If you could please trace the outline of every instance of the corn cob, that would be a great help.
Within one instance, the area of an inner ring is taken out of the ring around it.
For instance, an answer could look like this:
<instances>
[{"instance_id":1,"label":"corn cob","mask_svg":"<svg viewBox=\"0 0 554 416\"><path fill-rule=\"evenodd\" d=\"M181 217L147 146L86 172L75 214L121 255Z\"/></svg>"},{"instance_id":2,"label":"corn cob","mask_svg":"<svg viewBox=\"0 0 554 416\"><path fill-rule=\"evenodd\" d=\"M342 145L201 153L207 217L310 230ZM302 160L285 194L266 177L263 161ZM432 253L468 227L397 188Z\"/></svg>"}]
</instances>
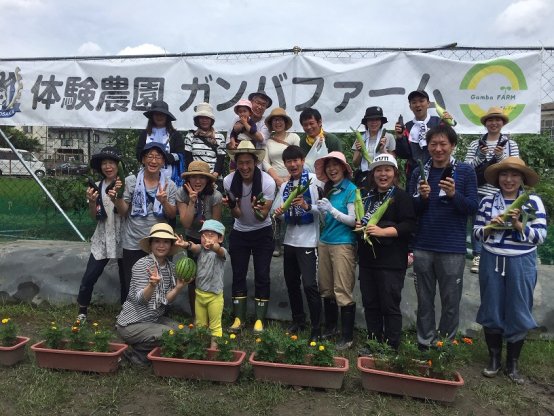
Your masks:
<instances>
[{"instance_id":1,"label":"corn cob","mask_svg":"<svg viewBox=\"0 0 554 416\"><path fill-rule=\"evenodd\" d=\"M501 218L504 224L496 224L490 223L484 227L485 230L489 229L494 230L506 230L513 229L511 218L510 211L516 209L520 209L522 218L522 222L524 229L528 220L536 218L535 214L536 210L530 205L530 195L528 191L525 191L517 198L507 208L501 215ZM526 208L525 210L522 208Z\"/></svg>"},{"instance_id":2,"label":"corn cob","mask_svg":"<svg viewBox=\"0 0 554 416\"><path fill-rule=\"evenodd\" d=\"M393 202L393 198L389 197L385 202L384 201L371 216L367 224L363 227L359 229L353 231L358 232L363 231L363 238L365 242L371 246L375 258L375 253L373 243L371 240L371 237L368 232L368 225L376 225L381 219L389 207Z\"/></svg>"},{"instance_id":3,"label":"corn cob","mask_svg":"<svg viewBox=\"0 0 554 416\"><path fill-rule=\"evenodd\" d=\"M294 187L287 198L280 207L280 208L283 212L288 210L292 204L293 200L299 196L304 194L308 189L311 184L311 178L310 178L305 186L299 184Z\"/></svg>"},{"instance_id":4,"label":"corn cob","mask_svg":"<svg viewBox=\"0 0 554 416\"><path fill-rule=\"evenodd\" d=\"M435 108L440 119L450 126L453 127L457 125L457 122L452 118L444 118L444 114L446 110L442 107L436 102L435 103Z\"/></svg>"},{"instance_id":5,"label":"corn cob","mask_svg":"<svg viewBox=\"0 0 554 416\"><path fill-rule=\"evenodd\" d=\"M356 222L360 222L363 217L365 213L365 212L362 200L361 195L360 189L356 189L355 192L355 198L354 203Z\"/></svg>"},{"instance_id":6,"label":"corn cob","mask_svg":"<svg viewBox=\"0 0 554 416\"><path fill-rule=\"evenodd\" d=\"M369 163L373 162L372 161L369 154L361 133L357 130L354 130L351 126L350 128L354 133L356 137L356 141L361 144L359 145L361 146L360 151L363 158Z\"/></svg>"}]
</instances>

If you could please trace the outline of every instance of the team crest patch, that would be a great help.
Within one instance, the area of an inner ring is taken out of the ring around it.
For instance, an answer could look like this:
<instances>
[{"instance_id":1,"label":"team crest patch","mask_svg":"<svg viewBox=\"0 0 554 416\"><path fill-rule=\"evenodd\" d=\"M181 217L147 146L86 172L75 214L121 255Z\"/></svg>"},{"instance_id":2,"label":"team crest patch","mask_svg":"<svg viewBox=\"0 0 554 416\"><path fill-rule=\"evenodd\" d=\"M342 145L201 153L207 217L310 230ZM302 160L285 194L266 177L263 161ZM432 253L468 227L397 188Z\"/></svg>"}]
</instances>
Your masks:
<instances>
[{"instance_id":1,"label":"team crest patch","mask_svg":"<svg viewBox=\"0 0 554 416\"><path fill-rule=\"evenodd\" d=\"M20 112L20 105L19 100L21 96L21 92L23 87L22 78L20 74L20 68L16 66L15 71L11 72L0 71L0 118L11 118L15 113Z\"/></svg>"}]
</instances>

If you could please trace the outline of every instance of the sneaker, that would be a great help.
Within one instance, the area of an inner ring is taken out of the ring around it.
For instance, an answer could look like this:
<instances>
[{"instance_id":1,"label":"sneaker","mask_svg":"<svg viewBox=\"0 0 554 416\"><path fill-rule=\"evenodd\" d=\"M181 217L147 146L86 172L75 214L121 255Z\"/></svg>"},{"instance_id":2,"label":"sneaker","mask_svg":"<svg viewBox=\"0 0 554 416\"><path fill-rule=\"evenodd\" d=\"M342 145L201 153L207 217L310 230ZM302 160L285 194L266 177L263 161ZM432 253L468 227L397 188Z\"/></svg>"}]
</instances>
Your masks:
<instances>
[{"instance_id":1,"label":"sneaker","mask_svg":"<svg viewBox=\"0 0 554 416\"><path fill-rule=\"evenodd\" d=\"M477 274L479 271L480 256L478 255L476 256L474 256L472 262L472 266L470 270L471 272Z\"/></svg>"},{"instance_id":2,"label":"sneaker","mask_svg":"<svg viewBox=\"0 0 554 416\"><path fill-rule=\"evenodd\" d=\"M280 257L281 255L281 250L279 249L275 249L272 254L273 257Z\"/></svg>"},{"instance_id":3,"label":"sneaker","mask_svg":"<svg viewBox=\"0 0 554 416\"><path fill-rule=\"evenodd\" d=\"M76 321L79 321L81 325L85 323L87 319L87 315L82 313L77 316Z\"/></svg>"}]
</instances>

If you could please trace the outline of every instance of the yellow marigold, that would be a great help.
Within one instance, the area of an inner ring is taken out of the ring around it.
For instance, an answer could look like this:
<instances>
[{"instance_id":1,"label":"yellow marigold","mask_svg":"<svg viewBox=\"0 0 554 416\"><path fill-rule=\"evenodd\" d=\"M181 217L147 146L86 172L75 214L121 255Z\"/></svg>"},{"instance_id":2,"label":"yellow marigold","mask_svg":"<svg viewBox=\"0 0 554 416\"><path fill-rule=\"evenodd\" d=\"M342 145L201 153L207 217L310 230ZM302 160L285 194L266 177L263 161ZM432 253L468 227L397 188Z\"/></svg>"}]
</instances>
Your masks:
<instances>
[{"instance_id":1,"label":"yellow marigold","mask_svg":"<svg viewBox=\"0 0 554 416\"><path fill-rule=\"evenodd\" d=\"M75 333L79 332L79 328L77 326L73 326L71 330L73 330L71 331Z\"/></svg>"},{"instance_id":2,"label":"yellow marigold","mask_svg":"<svg viewBox=\"0 0 554 416\"><path fill-rule=\"evenodd\" d=\"M229 338L233 340L236 339L236 335L234 334L230 334Z\"/></svg>"},{"instance_id":3,"label":"yellow marigold","mask_svg":"<svg viewBox=\"0 0 554 416\"><path fill-rule=\"evenodd\" d=\"M292 338L290 339L296 341L298 339L297 335L293 335L289 338Z\"/></svg>"},{"instance_id":4,"label":"yellow marigold","mask_svg":"<svg viewBox=\"0 0 554 416\"><path fill-rule=\"evenodd\" d=\"M92 325L95 327L98 327L99 324L96 322L95 321Z\"/></svg>"},{"instance_id":5,"label":"yellow marigold","mask_svg":"<svg viewBox=\"0 0 554 416\"><path fill-rule=\"evenodd\" d=\"M324 345L320 345L319 347L319 351L324 351L325 350L325 346Z\"/></svg>"},{"instance_id":6,"label":"yellow marigold","mask_svg":"<svg viewBox=\"0 0 554 416\"><path fill-rule=\"evenodd\" d=\"M2 324L7 324L9 322L9 318L6 318L2 319Z\"/></svg>"},{"instance_id":7,"label":"yellow marigold","mask_svg":"<svg viewBox=\"0 0 554 416\"><path fill-rule=\"evenodd\" d=\"M473 340L470 338L462 338L462 341L467 344L470 345L474 344L473 343Z\"/></svg>"},{"instance_id":8,"label":"yellow marigold","mask_svg":"<svg viewBox=\"0 0 554 416\"><path fill-rule=\"evenodd\" d=\"M179 324L178 327L178 329L182 330L183 328L184 330L184 325L183 324Z\"/></svg>"},{"instance_id":9,"label":"yellow marigold","mask_svg":"<svg viewBox=\"0 0 554 416\"><path fill-rule=\"evenodd\" d=\"M436 343L437 347L441 348L439 347L442 347L444 345L443 341L439 341Z\"/></svg>"},{"instance_id":10,"label":"yellow marigold","mask_svg":"<svg viewBox=\"0 0 554 416\"><path fill-rule=\"evenodd\" d=\"M81 320L76 320L75 322L75 326L79 326L81 322L79 321Z\"/></svg>"},{"instance_id":11,"label":"yellow marigold","mask_svg":"<svg viewBox=\"0 0 554 416\"><path fill-rule=\"evenodd\" d=\"M175 332L174 331L172 328L170 331L169 329L169 335L172 336L173 336Z\"/></svg>"},{"instance_id":12,"label":"yellow marigold","mask_svg":"<svg viewBox=\"0 0 554 416\"><path fill-rule=\"evenodd\" d=\"M256 338L255 342L257 343L261 343L262 341L262 339L260 338Z\"/></svg>"},{"instance_id":13,"label":"yellow marigold","mask_svg":"<svg viewBox=\"0 0 554 416\"><path fill-rule=\"evenodd\" d=\"M312 341L311 343L310 341L310 346L313 347L314 347L318 344L314 341Z\"/></svg>"},{"instance_id":14,"label":"yellow marigold","mask_svg":"<svg viewBox=\"0 0 554 416\"><path fill-rule=\"evenodd\" d=\"M452 343L453 345L457 345L460 343L456 340L453 340Z\"/></svg>"}]
</instances>

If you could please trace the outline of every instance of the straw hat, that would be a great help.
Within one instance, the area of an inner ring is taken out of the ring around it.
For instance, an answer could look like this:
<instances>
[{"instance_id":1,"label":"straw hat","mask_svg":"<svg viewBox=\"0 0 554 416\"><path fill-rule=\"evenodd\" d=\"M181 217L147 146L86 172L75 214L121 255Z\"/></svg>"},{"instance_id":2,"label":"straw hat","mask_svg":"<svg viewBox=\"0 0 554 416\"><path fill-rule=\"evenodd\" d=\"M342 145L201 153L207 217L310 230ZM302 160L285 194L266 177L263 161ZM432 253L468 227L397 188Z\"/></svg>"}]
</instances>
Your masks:
<instances>
[{"instance_id":1,"label":"straw hat","mask_svg":"<svg viewBox=\"0 0 554 416\"><path fill-rule=\"evenodd\" d=\"M150 232L148 236L143 238L139 241L139 246L144 252L151 253L150 238L159 238L173 240L177 240L177 237L176 237L172 227L166 223L159 223L151 226ZM181 248L172 244L171 248L167 256L172 256L179 252Z\"/></svg>"},{"instance_id":2,"label":"straw hat","mask_svg":"<svg viewBox=\"0 0 554 416\"><path fill-rule=\"evenodd\" d=\"M204 102L203 103L199 103L195 108L195 112L193 116L194 125L199 128L197 118L201 116L209 118L212 120L212 125L213 125L215 121L215 117L214 115L212 106L208 103Z\"/></svg>"},{"instance_id":3,"label":"straw hat","mask_svg":"<svg viewBox=\"0 0 554 416\"><path fill-rule=\"evenodd\" d=\"M245 140L241 140L236 149L232 149L226 150L231 159L233 159L236 161L237 156L241 154L253 154L257 157L258 161L262 161L265 156L265 149L256 149L254 145L251 141Z\"/></svg>"},{"instance_id":4,"label":"straw hat","mask_svg":"<svg viewBox=\"0 0 554 416\"><path fill-rule=\"evenodd\" d=\"M283 108L278 107L273 109L269 115L265 119L265 124L271 132L272 128L272 122L273 118L277 117L281 117L284 118L285 122L285 130L289 130L292 126L293 123L291 118L288 116L286 112Z\"/></svg>"},{"instance_id":5,"label":"straw hat","mask_svg":"<svg viewBox=\"0 0 554 416\"><path fill-rule=\"evenodd\" d=\"M209 164L201 160L197 160L190 163L188 167L187 172L182 173L181 176L182 178L186 178L190 176L197 175L204 176L208 178L213 182L217 179L211 172Z\"/></svg>"},{"instance_id":6,"label":"straw hat","mask_svg":"<svg viewBox=\"0 0 554 416\"><path fill-rule=\"evenodd\" d=\"M175 121L176 119L173 115L169 110L168 105L165 101L159 100L152 102L151 108L147 111L143 113L146 118L151 119L154 112L165 114L171 121Z\"/></svg>"},{"instance_id":7,"label":"straw hat","mask_svg":"<svg viewBox=\"0 0 554 416\"><path fill-rule=\"evenodd\" d=\"M498 187L498 177L500 172L508 170L514 170L520 172L523 177L524 185L533 186L539 182L539 175L532 169L526 166L525 162L518 157L513 157L508 157L497 163L493 164L486 168L484 175L487 182L492 185Z\"/></svg>"},{"instance_id":8,"label":"straw hat","mask_svg":"<svg viewBox=\"0 0 554 416\"><path fill-rule=\"evenodd\" d=\"M316 175L317 179L322 182L326 182L330 179L326 175L324 166L327 159L331 159L333 158L339 160L344 167L348 173L347 177L351 178L353 173L351 166L347 162L343 153L338 151L334 151L323 157L316 160L314 164L314 168Z\"/></svg>"},{"instance_id":9,"label":"straw hat","mask_svg":"<svg viewBox=\"0 0 554 416\"><path fill-rule=\"evenodd\" d=\"M487 112L487 113L480 118L481 123L484 125L489 118L497 117L502 119L505 125L509 122L509 118L504 113L503 109L499 107L491 107Z\"/></svg>"}]
</instances>

